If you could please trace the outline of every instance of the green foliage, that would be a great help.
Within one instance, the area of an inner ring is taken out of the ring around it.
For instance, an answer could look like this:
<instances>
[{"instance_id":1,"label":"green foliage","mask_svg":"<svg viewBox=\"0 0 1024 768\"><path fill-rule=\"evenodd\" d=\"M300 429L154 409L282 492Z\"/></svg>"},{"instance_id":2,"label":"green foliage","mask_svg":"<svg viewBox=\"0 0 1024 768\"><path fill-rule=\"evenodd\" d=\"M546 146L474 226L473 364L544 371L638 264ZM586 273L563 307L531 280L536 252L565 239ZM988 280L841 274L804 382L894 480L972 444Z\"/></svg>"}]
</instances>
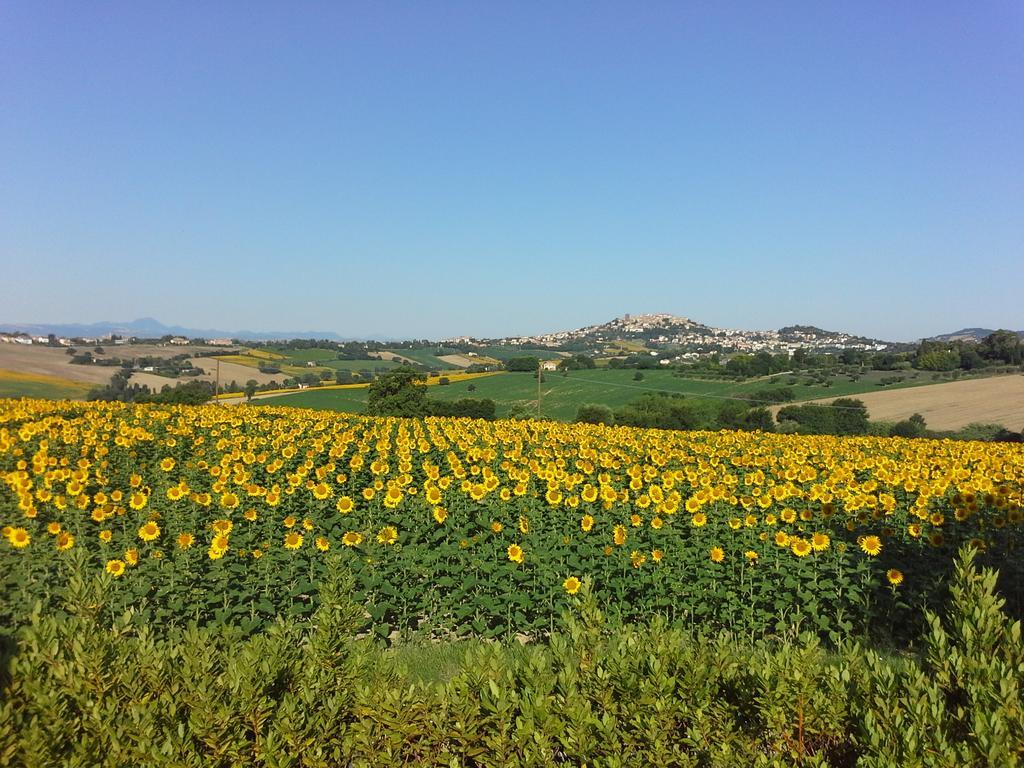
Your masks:
<instances>
[{"instance_id":1,"label":"green foliage","mask_svg":"<svg viewBox=\"0 0 1024 768\"><path fill-rule=\"evenodd\" d=\"M698 428L702 423L702 413L685 401L681 395L670 396L659 393L643 396L617 411L615 415L615 424L626 426L684 430Z\"/></svg>"},{"instance_id":2,"label":"green foliage","mask_svg":"<svg viewBox=\"0 0 1024 768\"><path fill-rule=\"evenodd\" d=\"M438 416L474 418L493 420L496 416L496 404L492 399L486 398L479 399L469 398L461 398L454 401L448 401L432 400L428 401L428 410L431 415Z\"/></svg>"},{"instance_id":3,"label":"green foliage","mask_svg":"<svg viewBox=\"0 0 1024 768\"><path fill-rule=\"evenodd\" d=\"M788 386L783 387L761 388L749 394L748 399L754 402L766 404L788 402L795 400L795 394L793 388Z\"/></svg>"},{"instance_id":4,"label":"green foliage","mask_svg":"<svg viewBox=\"0 0 1024 768\"><path fill-rule=\"evenodd\" d=\"M977 572L968 553L958 563L945 622L928 613L924 654L896 656L849 643L837 654L825 652L813 636L796 635L774 642L672 627L656 616L640 624L620 625L606 617L586 583L548 639L523 646L475 642L385 649L358 634L363 610L345 597L352 587L341 567L332 569L323 604L307 625L284 619L263 633L246 638L230 627L162 631L137 626L129 614L108 622L102 619L107 580L73 577L65 593L65 613L35 612L4 660L0 698L0 763L7 765L288 766L390 765L495 767L556 765L773 766L1019 766L1024 760L1024 715L1020 706L1024 672L1020 623L1006 619L991 570Z\"/></svg>"},{"instance_id":5,"label":"green foliage","mask_svg":"<svg viewBox=\"0 0 1024 768\"><path fill-rule=\"evenodd\" d=\"M422 416L427 413L426 389L424 384L425 376L409 367L399 367L388 373L380 375L370 384L367 394L366 414L377 416L396 416L411 417Z\"/></svg>"},{"instance_id":6,"label":"green foliage","mask_svg":"<svg viewBox=\"0 0 1024 768\"><path fill-rule=\"evenodd\" d=\"M560 371L575 370L591 370L596 368L596 364L593 358L587 355L581 354L577 354L563 359L558 363L557 369Z\"/></svg>"},{"instance_id":7,"label":"green foliage","mask_svg":"<svg viewBox=\"0 0 1024 768\"><path fill-rule=\"evenodd\" d=\"M600 404L586 404L579 407L574 421L578 423L583 423L613 425L615 420L613 412L608 406Z\"/></svg>"},{"instance_id":8,"label":"green foliage","mask_svg":"<svg viewBox=\"0 0 1024 768\"><path fill-rule=\"evenodd\" d=\"M967 549L958 560L945 623L935 613L928 612L924 660L893 664L876 651L854 648L848 674L853 712L861 726L855 740L868 753L863 765L1019 766L1024 760L1024 711L1021 706L1024 683L1024 648L1019 621L1011 622L1002 611L1004 600L996 595L997 574L988 568L978 572L973 563L975 552Z\"/></svg>"},{"instance_id":9,"label":"green foliage","mask_svg":"<svg viewBox=\"0 0 1024 768\"><path fill-rule=\"evenodd\" d=\"M726 371L731 374L742 377L764 376L774 373L791 370L792 363L788 355L784 353L774 355L765 351L754 355L742 354L734 355L726 364Z\"/></svg>"},{"instance_id":10,"label":"green foliage","mask_svg":"<svg viewBox=\"0 0 1024 768\"><path fill-rule=\"evenodd\" d=\"M1006 363L1012 365L1020 365L1024 360L1024 344L1019 335L1011 331L1001 329L996 331L981 341L977 348L981 357L989 361Z\"/></svg>"},{"instance_id":11,"label":"green foliage","mask_svg":"<svg viewBox=\"0 0 1024 768\"><path fill-rule=\"evenodd\" d=\"M958 350L934 350L918 356L915 367L923 370L938 371L951 371L960 367L961 355Z\"/></svg>"},{"instance_id":12,"label":"green foliage","mask_svg":"<svg viewBox=\"0 0 1024 768\"><path fill-rule=\"evenodd\" d=\"M835 425L835 431L831 434L842 435L863 435L868 433L868 411L863 401L851 398L838 398L831 405L834 411Z\"/></svg>"},{"instance_id":13,"label":"green foliage","mask_svg":"<svg viewBox=\"0 0 1024 768\"><path fill-rule=\"evenodd\" d=\"M869 424L867 410L862 400L847 398L840 398L827 405L810 404L784 407L778 412L777 418L780 423L791 422L797 425L800 432L805 434L832 435L861 435L869 433Z\"/></svg>"},{"instance_id":14,"label":"green foliage","mask_svg":"<svg viewBox=\"0 0 1024 768\"><path fill-rule=\"evenodd\" d=\"M534 356L524 356L509 359L505 361L505 370L512 372L534 372L538 370L540 363L539 358Z\"/></svg>"},{"instance_id":15,"label":"green foliage","mask_svg":"<svg viewBox=\"0 0 1024 768\"><path fill-rule=\"evenodd\" d=\"M892 426L890 433L893 436L909 438L917 438L926 435L926 423L924 418L919 414L915 413L908 419L898 422Z\"/></svg>"},{"instance_id":16,"label":"green foliage","mask_svg":"<svg viewBox=\"0 0 1024 768\"><path fill-rule=\"evenodd\" d=\"M546 417L568 422L573 421L580 407L589 404L603 404L615 411L635 400L640 391L632 378L636 371L599 368L594 370L578 370L567 376L547 376L543 397L543 410ZM714 418L717 405L726 396L746 400L757 399L756 393L767 388L764 381L739 382L717 378L696 378L697 373L658 369L645 371L642 387L684 395L705 414L702 424L705 428L717 429ZM503 372L472 381L475 392L469 392L470 383L454 382L448 387L431 388L430 395L433 399L456 399L470 395L495 400L497 418L507 418L513 409L527 403L535 403L537 386L536 378ZM827 397L850 396L879 389L880 379L891 377L877 372L868 372L854 382L847 376L825 376L807 380L799 379L792 385L795 400L810 400ZM262 405L303 407L363 413L366 389L309 391L257 401ZM912 379L900 376L892 378L889 385L903 387L932 383L929 378ZM788 381L790 377L779 375L778 384Z\"/></svg>"}]
</instances>

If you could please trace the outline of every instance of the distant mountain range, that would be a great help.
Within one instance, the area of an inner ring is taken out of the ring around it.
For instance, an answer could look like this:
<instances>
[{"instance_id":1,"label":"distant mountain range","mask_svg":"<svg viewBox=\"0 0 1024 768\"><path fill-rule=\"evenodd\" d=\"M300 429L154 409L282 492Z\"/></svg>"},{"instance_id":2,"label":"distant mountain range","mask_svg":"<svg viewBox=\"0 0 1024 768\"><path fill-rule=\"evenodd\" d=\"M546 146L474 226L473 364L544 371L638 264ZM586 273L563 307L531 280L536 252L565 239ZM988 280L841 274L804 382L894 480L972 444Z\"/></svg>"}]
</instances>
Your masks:
<instances>
[{"instance_id":1,"label":"distant mountain range","mask_svg":"<svg viewBox=\"0 0 1024 768\"><path fill-rule=\"evenodd\" d=\"M246 330L230 331L215 329L199 329L173 325L166 325L153 318L142 318L127 322L102 321L90 324L43 324L6 323L0 324L0 331L20 332L41 336L52 334L67 337L99 337L115 334L127 337L158 338L168 335L196 338L226 338L251 341L262 340L284 340L297 338L308 339L324 339L339 342L357 340L353 337L343 337L334 332L322 331L278 331L258 332ZM374 340L391 340L378 337Z\"/></svg>"},{"instance_id":2,"label":"distant mountain range","mask_svg":"<svg viewBox=\"0 0 1024 768\"><path fill-rule=\"evenodd\" d=\"M896 346L892 343L843 332L829 331L811 325L793 325L773 331L754 331L719 329L682 317L662 313L641 315L625 315L605 323L574 329L527 336L514 336L486 340L490 342L559 344L567 341L629 339L651 343L674 341L688 343L741 338L825 347L865 346L881 344ZM332 331L266 331L201 329L165 324L153 318L147 317L125 322L103 321L89 324L75 323L68 324L52 323L0 323L0 331L21 332L36 336L52 334L63 337L101 337L114 334L126 337L157 338L169 335L193 338L227 338L245 341L275 341L291 339L320 339L338 342L371 340L385 342L402 340L392 336L342 336ZM994 331L986 328L965 328L955 332L929 337L935 341L981 340ZM1016 332L1024 339L1024 331Z\"/></svg>"},{"instance_id":3,"label":"distant mountain range","mask_svg":"<svg viewBox=\"0 0 1024 768\"><path fill-rule=\"evenodd\" d=\"M937 341L980 341L986 337L994 333L995 329L980 328L965 328L954 332L933 336L928 340ZM1017 335L1024 339L1024 331L1016 331Z\"/></svg>"}]
</instances>

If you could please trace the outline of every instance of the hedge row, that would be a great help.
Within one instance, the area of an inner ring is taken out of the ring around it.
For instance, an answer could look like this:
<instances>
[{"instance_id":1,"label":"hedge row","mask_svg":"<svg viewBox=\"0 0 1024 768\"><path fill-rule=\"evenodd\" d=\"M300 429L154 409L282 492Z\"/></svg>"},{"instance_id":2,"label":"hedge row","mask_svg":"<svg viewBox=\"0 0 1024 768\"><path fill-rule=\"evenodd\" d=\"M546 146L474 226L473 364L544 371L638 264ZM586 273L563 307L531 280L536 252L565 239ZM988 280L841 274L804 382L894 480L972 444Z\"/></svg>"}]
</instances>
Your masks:
<instances>
[{"instance_id":1,"label":"hedge row","mask_svg":"<svg viewBox=\"0 0 1024 768\"><path fill-rule=\"evenodd\" d=\"M104 580L75 577L68 588L65 614L35 612L5 660L0 723L0 764L100 766L536 766L559 765L760 766L786 765L841 766L1017 766L1024 758L1024 714L1021 709L1024 657L1019 622L1011 623L1001 609L994 571L977 572L968 554L959 562L945 621L931 614L920 657L896 657L851 644L829 654L808 634L783 643L749 643L728 635L693 635L656 620L647 625L610 626L585 590L548 643L523 647L480 642L465 656L454 676L440 682L414 682L395 653L357 635L364 611L344 597L351 586L338 576L322 585L322 604L311 627L285 621L248 638L226 626L173 630L162 636L126 617L110 626L101 622Z\"/></svg>"}]
</instances>

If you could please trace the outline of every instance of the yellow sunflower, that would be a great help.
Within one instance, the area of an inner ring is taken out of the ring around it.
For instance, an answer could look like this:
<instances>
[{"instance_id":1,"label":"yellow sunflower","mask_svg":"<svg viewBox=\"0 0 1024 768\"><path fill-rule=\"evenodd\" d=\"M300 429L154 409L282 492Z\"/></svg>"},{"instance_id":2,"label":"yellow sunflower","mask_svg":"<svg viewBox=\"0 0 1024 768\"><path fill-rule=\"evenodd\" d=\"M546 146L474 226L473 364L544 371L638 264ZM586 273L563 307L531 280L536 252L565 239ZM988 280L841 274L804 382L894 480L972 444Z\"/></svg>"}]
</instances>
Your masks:
<instances>
[{"instance_id":1,"label":"yellow sunflower","mask_svg":"<svg viewBox=\"0 0 1024 768\"><path fill-rule=\"evenodd\" d=\"M151 542L158 538L161 532L159 526L153 521L149 521L139 528L138 533L139 538L146 542Z\"/></svg>"},{"instance_id":2,"label":"yellow sunflower","mask_svg":"<svg viewBox=\"0 0 1024 768\"><path fill-rule=\"evenodd\" d=\"M882 543L880 538L875 535L862 536L858 542L862 551L869 556L876 556L882 551Z\"/></svg>"},{"instance_id":3,"label":"yellow sunflower","mask_svg":"<svg viewBox=\"0 0 1024 768\"><path fill-rule=\"evenodd\" d=\"M19 528L13 528L7 538L12 546L19 549L27 547L31 542L31 537L25 528Z\"/></svg>"},{"instance_id":4,"label":"yellow sunflower","mask_svg":"<svg viewBox=\"0 0 1024 768\"><path fill-rule=\"evenodd\" d=\"M363 537L361 533L349 531L345 533L342 539L342 543L346 546L352 547L357 546L362 543Z\"/></svg>"},{"instance_id":5,"label":"yellow sunflower","mask_svg":"<svg viewBox=\"0 0 1024 768\"><path fill-rule=\"evenodd\" d=\"M795 537L790 541L791 551L798 557L805 557L812 551L813 545L803 538Z\"/></svg>"}]
</instances>

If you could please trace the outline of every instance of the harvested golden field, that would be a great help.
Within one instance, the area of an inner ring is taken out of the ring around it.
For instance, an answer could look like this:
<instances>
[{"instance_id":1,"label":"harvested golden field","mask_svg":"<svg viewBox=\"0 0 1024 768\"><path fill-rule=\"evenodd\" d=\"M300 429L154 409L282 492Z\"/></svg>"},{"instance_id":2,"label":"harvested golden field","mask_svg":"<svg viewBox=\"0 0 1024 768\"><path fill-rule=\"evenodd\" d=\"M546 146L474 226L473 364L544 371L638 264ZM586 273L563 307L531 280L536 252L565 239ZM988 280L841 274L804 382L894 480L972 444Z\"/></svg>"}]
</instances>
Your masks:
<instances>
[{"instance_id":1,"label":"harvested golden field","mask_svg":"<svg viewBox=\"0 0 1024 768\"><path fill-rule=\"evenodd\" d=\"M172 378L154 373L146 372L134 372L130 378L130 384L146 386L155 392L159 392L166 385L174 386L176 384L187 380L184 378Z\"/></svg>"},{"instance_id":2,"label":"harvested golden field","mask_svg":"<svg viewBox=\"0 0 1024 768\"><path fill-rule=\"evenodd\" d=\"M384 351L380 352L372 352L368 353L370 357L386 361L391 361L413 365L415 365L416 361L410 358L399 355L392 352Z\"/></svg>"},{"instance_id":3,"label":"harvested golden field","mask_svg":"<svg viewBox=\"0 0 1024 768\"><path fill-rule=\"evenodd\" d=\"M115 369L106 367L70 364L71 357L64 348L55 348L38 345L0 344L0 369L21 373L54 377L65 381L78 382L92 385L108 383Z\"/></svg>"},{"instance_id":4,"label":"harvested golden field","mask_svg":"<svg viewBox=\"0 0 1024 768\"><path fill-rule=\"evenodd\" d=\"M854 395L864 402L873 421L899 421L919 412L924 417L929 428L940 430L958 429L972 423L997 423L1014 430L1024 428L1024 375L1001 376ZM831 403L832 398L813 402Z\"/></svg>"},{"instance_id":5,"label":"harvested golden field","mask_svg":"<svg viewBox=\"0 0 1024 768\"><path fill-rule=\"evenodd\" d=\"M465 368L473 364L475 360L464 355L458 354L451 354L447 355L438 356L438 359L456 368Z\"/></svg>"},{"instance_id":6,"label":"harvested golden field","mask_svg":"<svg viewBox=\"0 0 1024 768\"><path fill-rule=\"evenodd\" d=\"M101 345L105 350L105 357L119 357L125 359L129 359L141 357L154 357L167 358L183 354L193 355L198 354L224 354L228 352L237 352L237 349L216 346L198 345L179 346L175 345L153 344ZM91 347L83 346L81 350L91 349Z\"/></svg>"},{"instance_id":7,"label":"harvested golden field","mask_svg":"<svg viewBox=\"0 0 1024 768\"><path fill-rule=\"evenodd\" d=\"M72 364L68 348L52 347L40 345L0 344L0 369L31 375L54 377L65 382L87 385L86 390L93 386L108 384L117 367ZM199 352L223 351L223 348L200 346L177 346L148 344L128 345L99 344L104 350L103 355L93 352L95 345L83 345L75 349L82 351L90 351L98 358L104 359L117 358L128 360L144 357L167 358L182 354L192 354ZM243 366L236 366L226 380L237 379L241 385L249 378L255 378L262 383L266 381L258 371L253 371L256 375L241 377L240 371L251 371ZM193 364L206 370L207 366L200 361L208 361L211 381L215 370L215 363L208 358L199 358ZM163 377L156 377L161 387L165 383L173 384L179 380ZM145 383L153 386L149 381L137 380L133 376L133 383ZM222 363L222 381L224 374L224 367Z\"/></svg>"},{"instance_id":8,"label":"harvested golden field","mask_svg":"<svg viewBox=\"0 0 1024 768\"><path fill-rule=\"evenodd\" d=\"M226 362L222 359L220 365L220 381L223 386L233 381L243 386L250 379L255 380L259 384L264 384L273 381L281 382L290 375L286 373L269 374L260 372L257 368L233 362ZM200 379L215 380L217 373L217 360L213 358L195 358L192 362L195 367L202 369L205 373Z\"/></svg>"}]
</instances>

